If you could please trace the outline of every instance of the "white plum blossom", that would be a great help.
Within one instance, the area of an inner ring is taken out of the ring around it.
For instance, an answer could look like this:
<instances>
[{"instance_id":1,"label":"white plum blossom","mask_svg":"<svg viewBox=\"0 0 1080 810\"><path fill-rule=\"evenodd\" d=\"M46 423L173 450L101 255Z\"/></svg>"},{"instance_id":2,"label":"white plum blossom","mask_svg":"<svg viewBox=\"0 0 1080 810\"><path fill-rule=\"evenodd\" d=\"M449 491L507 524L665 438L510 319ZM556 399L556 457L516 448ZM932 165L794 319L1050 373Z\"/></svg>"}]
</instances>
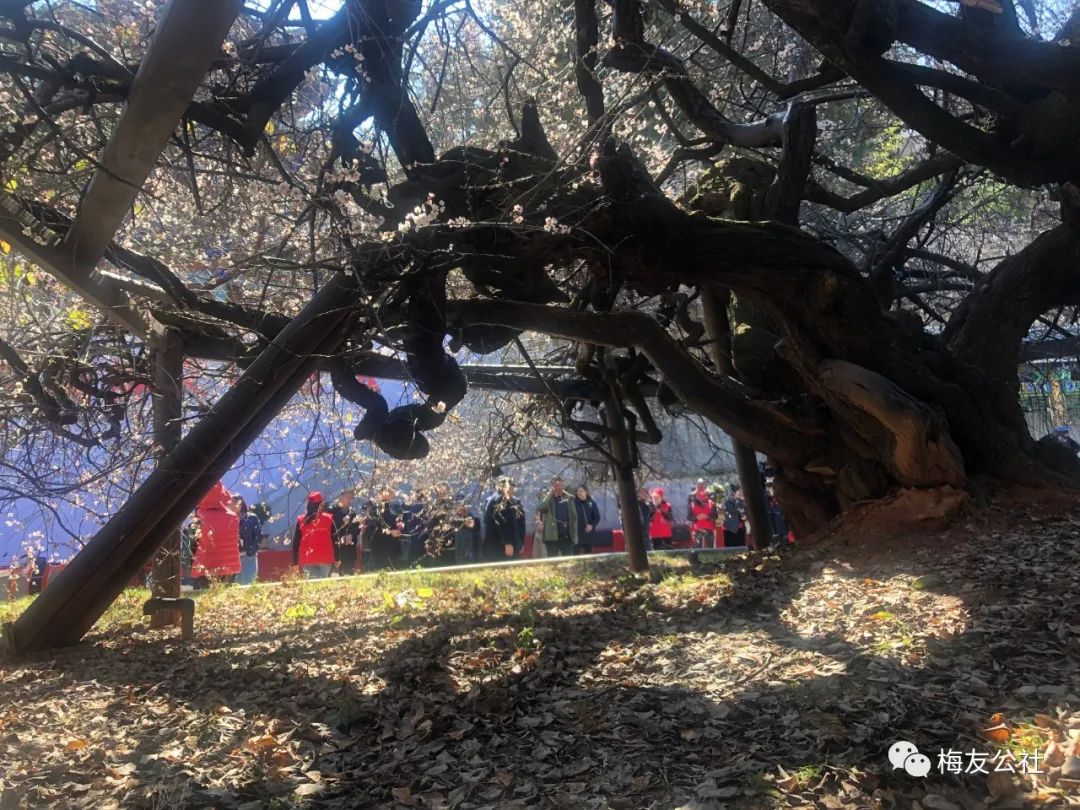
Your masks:
<instances>
[{"instance_id":1,"label":"white plum blossom","mask_svg":"<svg viewBox=\"0 0 1080 810\"><path fill-rule=\"evenodd\" d=\"M414 208L412 212L406 215L403 222L399 224L398 231L404 233L427 226L437 221L445 208L445 204L437 199L433 195L429 195L427 200Z\"/></svg>"},{"instance_id":2,"label":"white plum blossom","mask_svg":"<svg viewBox=\"0 0 1080 810\"><path fill-rule=\"evenodd\" d=\"M562 235L571 233L571 228L563 224L559 223L557 219L549 216L545 219L543 227L544 230L550 233Z\"/></svg>"}]
</instances>

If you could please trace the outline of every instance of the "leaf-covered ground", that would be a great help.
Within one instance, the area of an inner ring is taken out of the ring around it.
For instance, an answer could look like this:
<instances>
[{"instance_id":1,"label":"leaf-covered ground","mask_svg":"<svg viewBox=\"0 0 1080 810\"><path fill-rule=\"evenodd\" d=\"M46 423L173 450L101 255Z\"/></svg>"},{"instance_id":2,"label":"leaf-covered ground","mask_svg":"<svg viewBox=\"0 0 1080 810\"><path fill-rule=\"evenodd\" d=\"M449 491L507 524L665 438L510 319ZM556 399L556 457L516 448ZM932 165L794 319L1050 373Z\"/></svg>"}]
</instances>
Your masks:
<instances>
[{"instance_id":1,"label":"leaf-covered ground","mask_svg":"<svg viewBox=\"0 0 1080 810\"><path fill-rule=\"evenodd\" d=\"M1013 508L983 512L950 529L885 540L870 530L776 556L703 562L692 567L677 557L656 559L651 578L630 577L611 562L211 590L198 600L195 643L181 644L174 630L148 630L138 614L145 593L127 593L83 645L42 658L0 665L0 807L246 807L589 808L770 807L974 809L1080 805L1080 514L1057 508L1032 514ZM888 765L887 749L902 738L934 758L939 749L1040 756L1038 777L993 772L913 777Z\"/></svg>"}]
</instances>

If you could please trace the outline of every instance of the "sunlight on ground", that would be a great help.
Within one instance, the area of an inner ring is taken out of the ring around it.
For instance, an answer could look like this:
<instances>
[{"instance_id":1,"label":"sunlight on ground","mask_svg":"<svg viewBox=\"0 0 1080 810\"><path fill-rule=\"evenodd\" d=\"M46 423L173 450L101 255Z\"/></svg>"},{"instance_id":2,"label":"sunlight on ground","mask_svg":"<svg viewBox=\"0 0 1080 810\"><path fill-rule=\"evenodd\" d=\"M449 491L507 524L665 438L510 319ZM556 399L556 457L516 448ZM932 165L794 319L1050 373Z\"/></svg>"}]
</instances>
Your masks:
<instances>
[{"instance_id":1,"label":"sunlight on ground","mask_svg":"<svg viewBox=\"0 0 1080 810\"><path fill-rule=\"evenodd\" d=\"M882 806L912 806L912 779L890 773L884 753L892 739L913 739L923 750L972 745L1020 758L1080 729L1080 717L1052 709L1072 704L1080 683L1053 623L1076 586L1077 538L1033 545L1023 536L1013 542L995 537L992 551L975 543L951 543L883 565L830 559L808 547L785 557L728 557L691 565L684 556L654 555L648 576L630 575L622 559L576 560L568 564L407 573L245 588L217 586L196 595L196 640L181 644L176 629L151 630L140 612L146 591L126 590L82 645L0 668L0 786L37 807L75 799L87 806L220 807L491 806L675 807L696 800L740 809L801 806L865 807L892 795ZM960 806L985 806L985 776L930 783ZM991 786L1055 799L1072 794L1069 778L1050 785L1016 779ZM1038 572L1052 587L1016 584L995 594L1017 567ZM7 618L26 608L24 601L3 608Z\"/></svg>"}]
</instances>

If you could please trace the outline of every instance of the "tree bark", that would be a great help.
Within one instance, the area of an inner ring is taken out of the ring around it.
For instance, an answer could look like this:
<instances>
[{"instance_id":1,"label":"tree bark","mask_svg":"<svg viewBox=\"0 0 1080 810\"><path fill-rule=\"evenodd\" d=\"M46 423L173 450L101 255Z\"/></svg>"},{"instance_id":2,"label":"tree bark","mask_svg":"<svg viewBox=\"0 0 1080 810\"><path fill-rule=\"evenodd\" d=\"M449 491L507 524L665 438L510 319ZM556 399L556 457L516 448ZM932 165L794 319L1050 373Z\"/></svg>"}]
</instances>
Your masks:
<instances>
[{"instance_id":1,"label":"tree bark","mask_svg":"<svg viewBox=\"0 0 1080 810\"><path fill-rule=\"evenodd\" d=\"M616 478L618 499L630 569L635 572L648 571L648 562L644 532L637 503L636 483L634 477L632 456L627 438L627 430L618 399L613 392L609 391L604 408L605 423L612 432L608 439L610 452L616 461L613 466Z\"/></svg>"},{"instance_id":2,"label":"tree bark","mask_svg":"<svg viewBox=\"0 0 1080 810\"><path fill-rule=\"evenodd\" d=\"M184 357L182 341L175 330L155 324L153 328L154 344L152 361L154 382L153 411L154 439L163 460L175 448L182 438L183 368ZM167 535L154 560L152 596L159 598L179 598L181 582L181 532L177 527ZM160 627L180 624L179 611L163 610L155 613L151 618L151 627Z\"/></svg>"},{"instance_id":3,"label":"tree bark","mask_svg":"<svg viewBox=\"0 0 1080 810\"><path fill-rule=\"evenodd\" d=\"M689 408L711 420L733 437L756 443L768 456L785 459L796 466L825 451L822 432L813 422L787 413L758 397L760 393L735 381L712 374L691 356L650 315L640 312L598 313L575 312L560 308L519 302L471 299L447 302L447 320L452 330L465 323L495 325L531 329L551 335L611 347L637 346L663 377L665 382Z\"/></svg>"},{"instance_id":4,"label":"tree bark","mask_svg":"<svg viewBox=\"0 0 1080 810\"><path fill-rule=\"evenodd\" d=\"M763 483L755 452L751 446L733 441L733 448L740 486L743 490L752 547L758 549L767 548L771 543L771 533Z\"/></svg>"},{"instance_id":5,"label":"tree bark","mask_svg":"<svg viewBox=\"0 0 1080 810\"><path fill-rule=\"evenodd\" d=\"M598 23L594 0L575 0L575 46L576 50L575 69L576 84L585 101L589 124L595 124L603 117L605 105L603 87L594 73L598 56L597 49L599 40Z\"/></svg>"},{"instance_id":6,"label":"tree bark","mask_svg":"<svg viewBox=\"0 0 1080 810\"><path fill-rule=\"evenodd\" d=\"M1080 261L1080 230L1067 224L1062 224L1041 234L1019 252L1002 260L978 284L973 292L965 298L950 319L944 331L944 336L950 349L961 361L977 367L995 379L1014 385L1021 343L1037 317L1056 304L1080 302L1080 283L1076 270Z\"/></svg>"}]
</instances>

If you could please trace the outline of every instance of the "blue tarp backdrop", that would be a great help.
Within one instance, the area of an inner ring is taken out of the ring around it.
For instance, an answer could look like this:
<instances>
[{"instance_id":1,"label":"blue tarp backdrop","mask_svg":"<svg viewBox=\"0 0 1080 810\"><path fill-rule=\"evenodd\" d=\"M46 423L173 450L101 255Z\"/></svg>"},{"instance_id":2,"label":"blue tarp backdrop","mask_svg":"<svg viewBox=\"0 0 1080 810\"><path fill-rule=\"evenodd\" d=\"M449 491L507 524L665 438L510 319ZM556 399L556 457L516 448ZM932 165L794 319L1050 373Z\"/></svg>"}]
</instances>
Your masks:
<instances>
[{"instance_id":1,"label":"blue tarp backdrop","mask_svg":"<svg viewBox=\"0 0 1080 810\"><path fill-rule=\"evenodd\" d=\"M329 497L344 487L353 471L348 469L327 473L324 464L310 463L307 470L297 465L309 450L316 417L312 410L310 417L293 422L284 436L273 423L222 479L231 493L245 497L249 504L264 500L279 518L267 527L268 534L282 530L302 508L308 491L317 488ZM56 522L56 518L49 510L29 499L19 499L5 511L0 528L0 567L6 567L12 559L23 555L28 545L54 559L62 560L70 557L79 546ZM98 517L63 501L48 504L56 511L60 521L84 541L88 540L103 523ZM392 406L407 397L403 386L399 381L380 381L380 390ZM352 441L343 434L341 441Z\"/></svg>"}]
</instances>

